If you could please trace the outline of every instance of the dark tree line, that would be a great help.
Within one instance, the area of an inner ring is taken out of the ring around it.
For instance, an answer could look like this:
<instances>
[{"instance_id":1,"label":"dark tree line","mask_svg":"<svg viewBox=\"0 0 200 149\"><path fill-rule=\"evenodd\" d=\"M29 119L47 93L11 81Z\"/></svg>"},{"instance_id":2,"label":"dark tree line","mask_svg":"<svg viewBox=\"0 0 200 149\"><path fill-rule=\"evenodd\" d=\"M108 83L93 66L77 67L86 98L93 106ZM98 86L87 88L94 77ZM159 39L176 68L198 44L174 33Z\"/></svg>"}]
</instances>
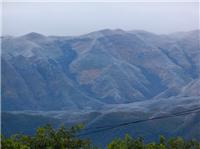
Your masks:
<instances>
[{"instance_id":1,"label":"dark tree line","mask_svg":"<svg viewBox=\"0 0 200 149\"><path fill-rule=\"evenodd\" d=\"M10 137L9 138L1 137L1 148L4 149L99 149L93 145L92 144L89 140L85 139L81 139L76 137L75 134L79 132L83 127L82 125L77 125L72 127L68 129L63 126L57 129L53 129L51 125L46 125L46 126L38 128L33 136L30 136L17 134ZM111 142L107 145L107 149L200 149L200 142L199 142L195 140L191 140L187 141L181 138L182 137L171 138L167 140L162 136L160 136L160 141L156 143L154 142L145 144L142 138L137 138L135 139L131 137L127 134L123 139L116 138Z\"/></svg>"}]
</instances>

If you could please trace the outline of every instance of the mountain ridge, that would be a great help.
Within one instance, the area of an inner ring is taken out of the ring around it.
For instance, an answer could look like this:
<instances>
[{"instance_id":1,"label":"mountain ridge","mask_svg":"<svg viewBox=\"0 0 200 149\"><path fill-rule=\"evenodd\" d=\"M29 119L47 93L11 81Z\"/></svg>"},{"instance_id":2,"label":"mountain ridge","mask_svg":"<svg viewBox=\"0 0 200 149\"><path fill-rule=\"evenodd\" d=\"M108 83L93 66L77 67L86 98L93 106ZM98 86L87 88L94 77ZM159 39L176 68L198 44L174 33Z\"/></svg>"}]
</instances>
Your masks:
<instances>
[{"instance_id":1,"label":"mountain ridge","mask_svg":"<svg viewBox=\"0 0 200 149\"><path fill-rule=\"evenodd\" d=\"M105 104L115 104L128 103L143 100L149 100L155 98L167 98L175 96L185 96L186 94L192 96L199 96L198 92L200 71L200 61L199 30L181 33L177 33L168 35L159 35L143 31L124 31L120 29L112 30L106 29L79 36L69 37L45 36L34 32L18 37L10 37L2 38L2 55L3 63L2 68L3 72L2 77L2 92L3 94L2 99L3 109L8 110L15 110L16 105L22 111L24 106L20 108L21 101L26 101L24 107L39 110L44 110L76 108L99 108ZM187 85L195 79L194 91L190 90L190 93L183 93ZM45 102L49 105L44 106ZM87 107L85 101L88 101ZM19 89L15 87L19 85ZM29 93L32 96L28 97Z\"/></svg>"}]
</instances>

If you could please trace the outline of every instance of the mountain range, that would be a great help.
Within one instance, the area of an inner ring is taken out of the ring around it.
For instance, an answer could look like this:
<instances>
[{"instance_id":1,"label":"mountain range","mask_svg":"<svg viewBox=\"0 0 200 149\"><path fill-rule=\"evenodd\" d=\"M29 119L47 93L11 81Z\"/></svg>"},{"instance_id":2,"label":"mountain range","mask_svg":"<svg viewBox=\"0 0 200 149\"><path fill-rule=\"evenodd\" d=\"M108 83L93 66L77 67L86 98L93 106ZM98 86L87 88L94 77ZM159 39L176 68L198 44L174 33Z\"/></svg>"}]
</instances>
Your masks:
<instances>
[{"instance_id":1,"label":"mountain range","mask_svg":"<svg viewBox=\"0 0 200 149\"><path fill-rule=\"evenodd\" d=\"M107 29L76 37L66 37L46 36L36 33L30 33L23 36L15 37L2 37L2 110L61 110L91 108L97 108L107 104L116 104L147 100L155 98L168 98L174 96L199 96L200 80L199 81L200 69L200 45L199 30L187 32L183 32L166 35L157 35L143 31L137 31L109 30Z\"/></svg>"},{"instance_id":2,"label":"mountain range","mask_svg":"<svg viewBox=\"0 0 200 149\"><path fill-rule=\"evenodd\" d=\"M11 124L8 118L18 116L25 113L27 115L41 115L57 119L67 124L77 123L82 121L86 122L88 126L95 126L105 122L110 123L117 123L142 117L148 117L157 114L170 112L179 109L185 109L194 107L200 105L200 30L196 30L185 32L180 32L164 35L159 35L145 31L140 30L126 31L119 29L114 30L106 29L79 36L47 36L33 32L25 35L16 37L12 36L5 36L1 37L2 51L2 109L5 113L5 121L3 126ZM171 125L167 125L165 130L174 129L174 131L163 132L164 126L161 126L167 121L163 121L158 125L162 128L153 131L158 134L162 132L167 135L176 134L181 134L187 137L194 137L200 139L200 134L195 131L200 123L199 114L194 114L186 119L174 118ZM114 134L123 134L130 131L129 127L118 131L116 130L112 133L104 133L100 136L92 136L93 140L100 140L104 136L114 137ZM131 129L137 129L138 133L131 131L132 135L141 134L140 129L145 127L145 134L154 129L153 125L148 123ZM52 116L47 113L54 111ZM72 116L78 117L73 121ZM185 125L178 126L176 125L183 123ZM192 133L186 133L188 129Z\"/></svg>"}]
</instances>

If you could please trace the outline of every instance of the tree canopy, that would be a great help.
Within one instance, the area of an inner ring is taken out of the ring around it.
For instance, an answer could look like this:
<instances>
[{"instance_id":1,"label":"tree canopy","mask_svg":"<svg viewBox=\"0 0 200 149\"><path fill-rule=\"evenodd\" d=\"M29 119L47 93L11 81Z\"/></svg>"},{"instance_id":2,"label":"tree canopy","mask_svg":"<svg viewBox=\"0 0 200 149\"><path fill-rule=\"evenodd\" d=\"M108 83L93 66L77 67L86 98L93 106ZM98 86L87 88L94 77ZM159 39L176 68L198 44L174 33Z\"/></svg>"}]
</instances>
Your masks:
<instances>
[{"instance_id":1,"label":"tree canopy","mask_svg":"<svg viewBox=\"0 0 200 149\"><path fill-rule=\"evenodd\" d=\"M90 140L77 137L76 138L76 134L84 127L81 125L77 125L70 128L65 128L67 127L62 126L57 129L53 129L51 125L47 125L43 127L39 127L36 131L35 134L31 136L19 134L13 135L10 137L6 138L2 136L1 137L1 148L4 149L98 149L98 147L95 147L90 141ZM144 142L143 138L133 138L127 134L126 134L124 138L117 138L112 141L108 144L106 148L109 149L200 149L200 142L197 141L193 139L191 140L187 140L187 141L180 137L178 137L167 139L166 140L164 136L160 136L160 138L159 142L144 143Z\"/></svg>"}]
</instances>

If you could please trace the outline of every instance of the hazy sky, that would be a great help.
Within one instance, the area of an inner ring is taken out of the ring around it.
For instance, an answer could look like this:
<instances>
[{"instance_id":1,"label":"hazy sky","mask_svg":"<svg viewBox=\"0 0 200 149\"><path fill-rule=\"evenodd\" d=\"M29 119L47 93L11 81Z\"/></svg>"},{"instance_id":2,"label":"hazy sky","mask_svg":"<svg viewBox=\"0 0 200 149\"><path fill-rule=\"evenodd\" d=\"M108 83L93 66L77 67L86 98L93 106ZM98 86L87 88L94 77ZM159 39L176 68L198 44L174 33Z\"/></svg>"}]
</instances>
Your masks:
<instances>
[{"instance_id":1,"label":"hazy sky","mask_svg":"<svg viewBox=\"0 0 200 149\"><path fill-rule=\"evenodd\" d=\"M193 0L183 2L180 0L174 2L167 0L161 2L161 0L159 0L152 2L139 1L131 2L83 2L3 2L3 15L2 19L3 29L3 34L16 35L20 35L25 34L29 32L36 32L41 33L47 35L77 35L86 33L97 30L108 28L113 29L120 28L126 30L133 30L138 29L145 30L161 34L162 33L169 33L179 31L186 31L195 29L199 28L199 5L198 0Z\"/></svg>"}]
</instances>

